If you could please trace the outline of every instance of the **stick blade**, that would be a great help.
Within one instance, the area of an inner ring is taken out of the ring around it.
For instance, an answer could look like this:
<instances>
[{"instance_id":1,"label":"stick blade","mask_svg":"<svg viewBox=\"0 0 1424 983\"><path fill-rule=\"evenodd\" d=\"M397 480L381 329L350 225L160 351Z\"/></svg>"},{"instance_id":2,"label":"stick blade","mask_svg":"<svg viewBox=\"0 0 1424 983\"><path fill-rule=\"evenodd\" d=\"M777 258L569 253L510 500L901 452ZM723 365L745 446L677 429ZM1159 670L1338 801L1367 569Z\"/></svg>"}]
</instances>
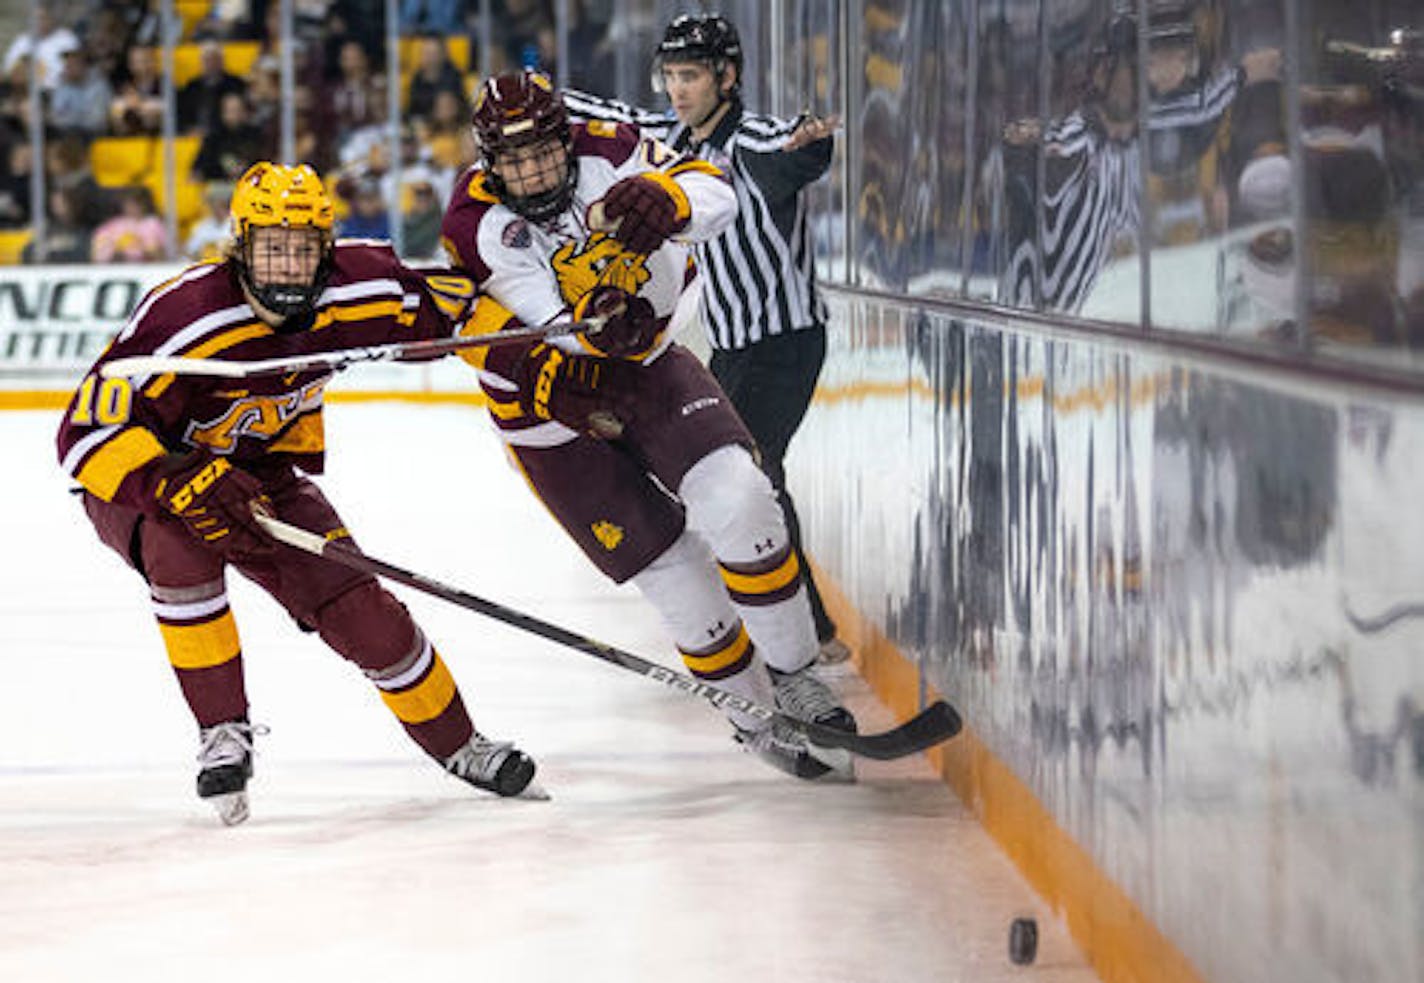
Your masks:
<instances>
[{"instance_id":1,"label":"stick blade","mask_svg":"<svg viewBox=\"0 0 1424 983\"><path fill-rule=\"evenodd\" d=\"M809 723L797 722L810 740L819 745L842 748L860 756L876 760L893 760L926 750L955 736L962 728L962 718L946 701L940 700L931 704L914 717L894 729L876 734L856 734Z\"/></svg>"},{"instance_id":2,"label":"stick blade","mask_svg":"<svg viewBox=\"0 0 1424 983\"><path fill-rule=\"evenodd\" d=\"M246 374L241 363L225 363L219 360L181 357L177 356L133 356L114 359L100 366L99 374L102 378L139 377L170 373L180 375L203 375L227 378L241 378Z\"/></svg>"}]
</instances>

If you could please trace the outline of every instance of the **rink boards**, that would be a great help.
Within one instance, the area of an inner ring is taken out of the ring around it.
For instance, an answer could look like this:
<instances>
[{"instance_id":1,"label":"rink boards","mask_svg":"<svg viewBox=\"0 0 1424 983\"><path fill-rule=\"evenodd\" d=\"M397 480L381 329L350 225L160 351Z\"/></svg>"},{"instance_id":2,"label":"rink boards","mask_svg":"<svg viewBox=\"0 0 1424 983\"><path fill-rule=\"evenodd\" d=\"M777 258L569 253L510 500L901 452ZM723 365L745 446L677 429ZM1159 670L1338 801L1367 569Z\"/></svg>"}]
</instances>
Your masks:
<instances>
[{"instance_id":1,"label":"rink boards","mask_svg":"<svg viewBox=\"0 0 1424 983\"><path fill-rule=\"evenodd\" d=\"M1050 339L1043 331L977 324L922 306L843 292L832 296L832 345L816 406L794 445L789 469L813 560L840 592L879 690L905 707L938 690L964 710L970 738L939 765L1047 898L1065 912L1078 940L1105 978L1241 980L1401 980L1424 974L1424 874L1419 847L1419 793L1424 776L1424 531L1416 501L1424 466L1424 414L1417 403L1383 401L1323 386L1290 386L1129 348Z\"/></svg>"}]
</instances>

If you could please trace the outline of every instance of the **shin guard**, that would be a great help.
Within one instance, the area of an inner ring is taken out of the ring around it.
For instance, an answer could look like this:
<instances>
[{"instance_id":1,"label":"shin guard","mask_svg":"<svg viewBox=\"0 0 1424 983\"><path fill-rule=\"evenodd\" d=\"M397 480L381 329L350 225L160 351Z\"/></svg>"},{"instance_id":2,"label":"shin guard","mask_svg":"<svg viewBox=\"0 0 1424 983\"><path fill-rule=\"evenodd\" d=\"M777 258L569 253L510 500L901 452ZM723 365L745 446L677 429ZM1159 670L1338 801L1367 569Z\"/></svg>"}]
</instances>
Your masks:
<instances>
[{"instance_id":1,"label":"shin guard","mask_svg":"<svg viewBox=\"0 0 1424 983\"><path fill-rule=\"evenodd\" d=\"M318 609L315 627L323 639L335 650L359 666L377 688L382 699L414 741L429 754L442 761L468 740L474 731L454 679L438 653L411 618L405 606L374 581L365 581Z\"/></svg>"},{"instance_id":2,"label":"shin guard","mask_svg":"<svg viewBox=\"0 0 1424 983\"><path fill-rule=\"evenodd\" d=\"M798 670L815 659L818 645L802 573L771 483L744 448L731 446L717 449L691 468L677 492L687 508L688 526L699 532L715 555L725 587L736 610L769 666L784 671Z\"/></svg>"},{"instance_id":3,"label":"shin guard","mask_svg":"<svg viewBox=\"0 0 1424 983\"><path fill-rule=\"evenodd\" d=\"M748 633L732 607L710 551L698 535L685 529L681 537L661 556L632 579L635 584L660 615L691 674L766 706L775 705L769 676ZM745 728L760 727L762 722L729 708L726 713L735 725Z\"/></svg>"},{"instance_id":4,"label":"shin guard","mask_svg":"<svg viewBox=\"0 0 1424 983\"><path fill-rule=\"evenodd\" d=\"M200 727L210 727L221 722L245 719L248 711L240 641L236 624L228 604L224 579L188 587L150 586L152 606L167 653L185 699Z\"/></svg>"}]
</instances>

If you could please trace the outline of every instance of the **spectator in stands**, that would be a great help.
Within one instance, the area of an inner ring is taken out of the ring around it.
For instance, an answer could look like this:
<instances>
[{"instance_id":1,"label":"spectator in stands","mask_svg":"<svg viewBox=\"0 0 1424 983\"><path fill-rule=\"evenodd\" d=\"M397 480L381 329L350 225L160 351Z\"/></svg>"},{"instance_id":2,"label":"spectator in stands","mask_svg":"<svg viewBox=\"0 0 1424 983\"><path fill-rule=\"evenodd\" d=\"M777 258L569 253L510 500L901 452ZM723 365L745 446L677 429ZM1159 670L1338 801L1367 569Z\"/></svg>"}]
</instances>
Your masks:
<instances>
[{"instance_id":1,"label":"spectator in stands","mask_svg":"<svg viewBox=\"0 0 1424 983\"><path fill-rule=\"evenodd\" d=\"M163 112L162 84L158 68L158 53L155 48L145 45L134 45L128 49L125 61L125 78L116 86L116 94L110 106L109 116L111 132L116 135L154 135L160 131Z\"/></svg>"},{"instance_id":2,"label":"spectator in stands","mask_svg":"<svg viewBox=\"0 0 1424 983\"><path fill-rule=\"evenodd\" d=\"M45 146L46 185L51 188L62 188L67 192L76 222L92 230L111 215L113 207L106 191L96 180L90 165L88 143L83 137L75 134L68 134L51 139Z\"/></svg>"},{"instance_id":3,"label":"spectator in stands","mask_svg":"<svg viewBox=\"0 0 1424 983\"><path fill-rule=\"evenodd\" d=\"M373 72L365 49L356 40L346 40L339 50L339 79L329 87L325 98L321 102L333 120L335 138L339 145L361 128L384 123L386 115L386 97L384 75Z\"/></svg>"},{"instance_id":4,"label":"spectator in stands","mask_svg":"<svg viewBox=\"0 0 1424 983\"><path fill-rule=\"evenodd\" d=\"M276 147L279 141L282 111L280 64L276 58L270 55L263 55L257 59L250 80L247 94L250 113L250 121L262 131L268 146Z\"/></svg>"},{"instance_id":5,"label":"spectator in stands","mask_svg":"<svg viewBox=\"0 0 1424 983\"><path fill-rule=\"evenodd\" d=\"M335 169L339 160L331 115L318 102L318 90L305 86L298 86L294 94L294 159L310 163L320 173L327 173Z\"/></svg>"},{"instance_id":6,"label":"spectator in stands","mask_svg":"<svg viewBox=\"0 0 1424 983\"><path fill-rule=\"evenodd\" d=\"M553 75L557 43L552 5L548 0L489 0L495 5L491 21L495 26L495 44L500 63L495 66L495 71L509 71L524 67L534 67Z\"/></svg>"},{"instance_id":7,"label":"spectator in stands","mask_svg":"<svg viewBox=\"0 0 1424 983\"><path fill-rule=\"evenodd\" d=\"M216 128L220 123L223 98L229 94L246 94L247 83L226 70L222 45L216 41L207 41L200 47L201 72L182 87L177 96L177 125L180 133L200 133Z\"/></svg>"},{"instance_id":8,"label":"spectator in stands","mask_svg":"<svg viewBox=\"0 0 1424 983\"><path fill-rule=\"evenodd\" d=\"M335 67L339 61L339 52L348 40L355 40L370 58L379 59L384 55L385 0L333 0L329 8L325 33L329 42L325 52L325 64Z\"/></svg>"},{"instance_id":9,"label":"spectator in stands","mask_svg":"<svg viewBox=\"0 0 1424 983\"><path fill-rule=\"evenodd\" d=\"M166 228L155 212L151 194L145 186L135 186L124 189L120 198L120 213L95 229L92 245L93 260L98 263L155 261L165 258L168 247Z\"/></svg>"},{"instance_id":10,"label":"spectator in stands","mask_svg":"<svg viewBox=\"0 0 1424 983\"><path fill-rule=\"evenodd\" d=\"M463 26L464 4L459 0L401 0L400 11L401 31L407 33L428 32L441 35L451 35L459 32Z\"/></svg>"},{"instance_id":11,"label":"spectator in stands","mask_svg":"<svg viewBox=\"0 0 1424 983\"><path fill-rule=\"evenodd\" d=\"M199 38L257 40L263 39L268 14L279 12L280 4L275 0L214 0L207 16L194 27L194 37ZM296 0L294 6L298 11L309 5L310 0Z\"/></svg>"},{"instance_id":12,"label":"spectator in stands","mask_svg":"<svg viewBox=\"0 0 1424 983\"><path fill-rule=\"evenodd\" d=\"M461 170L473 163L476 158L476 151L472 129L469 123L469 115L461 98L447 90L436 93L431 116L419 130L423 142L429 147L432 161L439 167Z\"/></svg>"},{"instance_id":13,"label":"spectator in stands","mask_svg":"<svg viewBox=\"0 0 1424 983\"><path fill-rule=\"evenodd\" d=\"M48 106L48 125L60 134L71 133L89 139L104 134L108 121L108 110L113 98L113 92L106 78L89 64L88 55L83 48L77 47L65 52L62 71L51 93Z\"/></svg>"},{"instance_id":14,"label":"spectator in stands","mask_svg":"<svg viewBox=\"0 0 1424 983\"><path fill-rule=\"evenodd\" d=\"M239 92L230 92L222 96L219 121L203 137L192 167L192 179L199 181L234 181L254 163L271 155L271 148L265 145L262 131L251 122L246 96Z\"/></svg>"},{"instance_id":15,"label":"spectator in stands","mask_svg":"<svg viewBox=\"0 0 1424 983\"><path fill-rule=\"evenodd\" d=\"M403 257L413 261L438 261L441 257L440 233L444 210L444 198L438 194L433 182L427 176L421 175L404 183L410 198L402 213Z\"/></svg>"},{"instance_id":16,"label":"spectator in stands","mask_svg":"<svg viewBox=\"0 0 1424 983\"><path fill-rule=\"evenodd\" d=\"M27 136L29 132L30 105L29 94L29 57L25 56L18 60L11 70L0 78L0 141Z\"/></svg>"},{"instance_id":17,"label":"spectator in stands","mask_svg":"<svg viewBox=\"0 0 1424 983\"><path fill-rule=\"evenodd\" d=\"M0 69L7 77L20 60L35 54L38 59L40 84L45 91L54 86L61 73L64 52L80 47L80 42L74 33L66 26L56 23L53 14L43 5L39 5L35 15L36 31L28 30L15 38L8 48Z\"/></svg>"},{"instance_id":18,"label":"spectator in stands","mask_svg":"<svg viewBox=\"0 0 1424 983\"><path fill-rule=\"evenodd\" d=\"M110 0L120 11L127 29L125 47L143 46L156 48L162 44L163 0L128 0L128 2L116 2ZM174 42L178 40L175 29Z\"/></svg>"},{"instance_id":19,"label":"spectator in stands","mask_svg":"<svg viewBox=\"0 0 1424 983\"><path fill-rule=\"evenodd\" d=\"M127 37L127 29L120 11L112 6L105 6L94 12L89 20L83 43L92 67L113 87L123 80Z\"/></svg>"},{"instance_id":20,"label":"spectator in stands","mask_svg":"<svg viewBox=\"0 0 1424 983\"><path fill-rule=\"evenodd\" d=\"M368 178L352 181L338 182L338 192L349 201L350 213L338 223L338 237L388 240L390 236L390 224L388 212L379 181Z\"/></svg>"},{"instance_id":21,"label":"spectator in stands","mask_svg":"<svg viewBox=\"0 0 1424 983\"><path fill-rule=\"evenodd\" d=\"M464 82L459 70L451 60L443 39L435 36L424 36L419 39L416 46L417 66L411 78L406 107L406 119L428 117L432 111L436 95L443 91L452 91L464 105Z\"/></svg>"},{"instance_id":22,"label":"spectator in stands","mask_svg":"<svg viewBox=\"0 0 1424 983\"><path fill-rule=\"evenodd\" d=\"M52 263L86 263L90 261L91 243L94 229L80 221L72 190L51 186L48 192L48 211L43 238L33 238L23 247L21 259L24 264Z\"/></svg>"},{"instance_id":23,"label":"spectator in stands","mask_svg":"<svg viewBox=\"0 0 1424 983\"><path fill-rule=\"evenodd\" d=\"M184 244L184 256L191 261L215 259L221 258L231 235L230 203L233 187L229 182L215 182L207 183L204 192L205 215L195 223Z\"/></svg>"},{"instance_id":24,"label":"spectator in stands","mask_svg":"<svg viewBox=\"0 0 1424 983\"><path fill-rule=\"evenodd\" d=\"M20 137L11 141L4 157L4 168L0 175L0 228L18 228L28 225L31 217L30 194L31 174L33 170L33 146L27 139Z\"/></svg>"}]
</instances>

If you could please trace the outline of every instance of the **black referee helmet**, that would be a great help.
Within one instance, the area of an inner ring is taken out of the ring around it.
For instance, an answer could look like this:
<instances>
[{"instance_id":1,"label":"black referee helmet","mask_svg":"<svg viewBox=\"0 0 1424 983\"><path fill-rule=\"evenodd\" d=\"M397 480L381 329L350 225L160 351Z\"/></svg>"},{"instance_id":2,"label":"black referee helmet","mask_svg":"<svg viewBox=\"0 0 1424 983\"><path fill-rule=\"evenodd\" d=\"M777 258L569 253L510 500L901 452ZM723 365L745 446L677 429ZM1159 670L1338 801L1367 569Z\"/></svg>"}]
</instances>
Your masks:
<instances>
[{"instance_id":1,"label":"black referee helmet","mask_svg":"<svg viewBox=\"0 0 1424 983\"><path fill-rule=\"evenodd\" d=\"M661 91L661 73L664 65L690 62L707 63L718 77L729 64L736 68L736 81L731 92L736 93L740 87L743 62L742 48L736 28L723 16L712 14L700 15L684 14L671 22L656 50L653 67L654 85Z\"/></svg>"}]
</instances>

